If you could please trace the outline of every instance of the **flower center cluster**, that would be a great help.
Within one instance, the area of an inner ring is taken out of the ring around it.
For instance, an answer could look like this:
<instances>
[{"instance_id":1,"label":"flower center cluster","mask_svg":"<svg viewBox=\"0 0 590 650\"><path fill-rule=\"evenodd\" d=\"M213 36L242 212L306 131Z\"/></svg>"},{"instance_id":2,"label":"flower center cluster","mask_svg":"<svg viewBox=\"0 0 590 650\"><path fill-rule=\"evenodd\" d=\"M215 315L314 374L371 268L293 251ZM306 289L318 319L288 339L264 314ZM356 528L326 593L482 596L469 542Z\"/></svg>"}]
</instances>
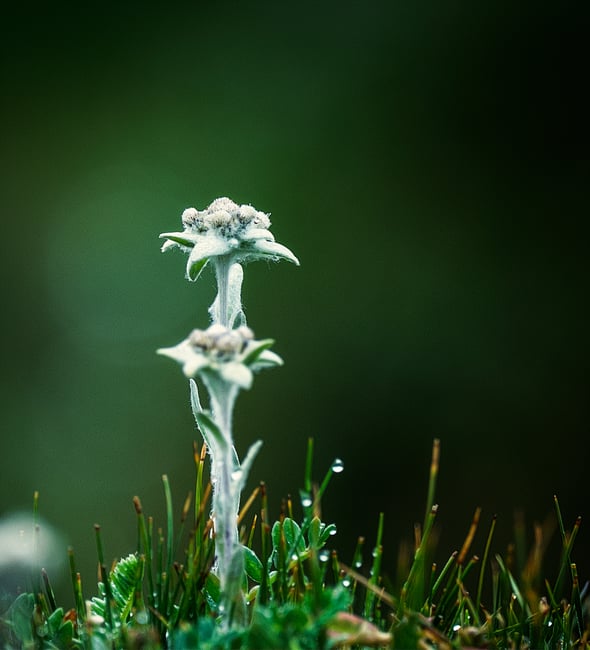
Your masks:
<instances>
[{"instance_id":1,"label":"flower center cluster","mask_svg":"<svg viewBox=\"0 0 590 650\"><path fill-rule=\"evenodd\" d=\"M185 210L182 215L182 222L185 229L196 233L203 234L207 232L216 231L226 237L237 237L249 228L268 229L270 225L270 220L267 214L257 210L250 205L238 205L227 197L215 199L205 210L200 211L192 207Z\"/></svg>"},{"instance_id":2,"label":"flower center cluster","mask_svg":"<svg viewBox=\"0 0 590 650\"><path fill-rule=\"evenodd\" d=\"M246 326L241 326L236 329L231 329L218 324L213 324L205 330L194 329L189 336L189 343L194 347L196 351L218 360L227 361L232 360L241 353L242 353L250 341L254 340L254 335L251 329Z\"/></svg>"}]
</instances>

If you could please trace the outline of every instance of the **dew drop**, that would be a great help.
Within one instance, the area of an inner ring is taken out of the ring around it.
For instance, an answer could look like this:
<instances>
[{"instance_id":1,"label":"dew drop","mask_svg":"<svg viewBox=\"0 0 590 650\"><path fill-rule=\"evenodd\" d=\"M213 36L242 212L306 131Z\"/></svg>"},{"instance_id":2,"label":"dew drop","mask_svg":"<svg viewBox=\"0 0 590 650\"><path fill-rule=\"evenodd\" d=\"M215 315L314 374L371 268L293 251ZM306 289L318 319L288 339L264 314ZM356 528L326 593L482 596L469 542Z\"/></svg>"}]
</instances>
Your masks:
<instances>
[{"instance_id":1,"label":"dew drop","mask_svg":"<svg viewBox=\"0 0 590 650\"><path fill-rule=\"evenodd\" d=\"M340 473L344 470L344 466L343 462L340 458L336 458L333 462L331 466L331 470L335 473Z\"/></svg>"},{"instance_id":2,"label":"dew drop","mask_svg":"<svg viewBox=\"0 0 590 650\"><path fill-rule=\"evenodd\" d=\"M332 536L333 536L337 534L337 529L334 523L330 526L329 535Z\"/></svg>"},{"instance_id":3,"label":"dew drop","mask_svg":"<svg viewBox=\"0 0 590 650\"><path fill-rule=\"evenodd\" d=\"M362 567L362 560L356 560L354 563L354 568L358 569Z\"/></svg>"},{"instance_id":4,"label":"dew drop","mask_svg":"<svg viewBox=\"0 0 590 650\"><path fill-rule=\"evenodd\" d=\"M138 624L144 625L148 624L149 620L148 613L144 610L140 610L137 614L135 618Z\"/></svg>"},{"instance_id":5,"label":"dew drop","mask_svg":"<svg viewBox=\"0 0 590 650\"><path fill-rule=\"evenodd\" d=\"M342 580L342 585L346 588L350 587L351 585L351 580L347 577Z\"/></svg>"},{"instance_id":6,"label":"dew drop","mask_svg":"<svg viewBox=\"0 0 590 650\"><path fill-rule=\"evenodd\" d=\"M319 560L322 562L326 562L329 560L330 556L330 554L328 550L322 550L319 554Z\"/></svg>"},{"instance_id":7,"label":"dew drop","mask_svg":"<svg viewBox=\"0 0 590 650\"><path fill-rule=\"evenodd\" d=\"M301 504L304 508L308 508L309 507L313 504L313 501L311 496L308 492L304 491L300 491Z\"/></svg>"}]
</instances>

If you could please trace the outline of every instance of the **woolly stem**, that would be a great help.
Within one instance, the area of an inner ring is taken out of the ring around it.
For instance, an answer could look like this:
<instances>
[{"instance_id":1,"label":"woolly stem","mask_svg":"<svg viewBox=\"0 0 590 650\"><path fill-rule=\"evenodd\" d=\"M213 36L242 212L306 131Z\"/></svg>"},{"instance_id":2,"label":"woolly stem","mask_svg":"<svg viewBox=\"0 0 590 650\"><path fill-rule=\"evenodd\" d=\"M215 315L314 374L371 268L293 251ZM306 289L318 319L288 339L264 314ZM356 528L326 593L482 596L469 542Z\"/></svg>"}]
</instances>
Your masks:
<instances>
[{"instance_id":1,"label":"woolly stem","mask_svg":"<svg viewBox=\"0 0 590 650\"><path fill-rule=\"evenodd\" d=\"M229 292L229 270L232 263L230 255L224 255L215 258L215 269L218 291L219 319L220 324L226 327L230 327L230 323L229 302L228 298Z\"/></svg>"},{"instance_id":2,"label":"woolly stem","mask_svg":"<svg viewBox=\"0 0 590 650\"><path fill-rule=\"evenodd\" d=\"M232 423L233 410L239 389L236 385L228 383L214 376L203 377L210 395L213 418L223 436L224 444L211 451L212 457L213 474L215 481L212 502L214 517L217 560L217 567L222 595L222 605L225 611L225 625L229 626L234 615L240 608L241 583L244 567L243 551L239 541L237 522L240 492L238 479L239 463L233 446Z\"/></svg>"}]
</instances>

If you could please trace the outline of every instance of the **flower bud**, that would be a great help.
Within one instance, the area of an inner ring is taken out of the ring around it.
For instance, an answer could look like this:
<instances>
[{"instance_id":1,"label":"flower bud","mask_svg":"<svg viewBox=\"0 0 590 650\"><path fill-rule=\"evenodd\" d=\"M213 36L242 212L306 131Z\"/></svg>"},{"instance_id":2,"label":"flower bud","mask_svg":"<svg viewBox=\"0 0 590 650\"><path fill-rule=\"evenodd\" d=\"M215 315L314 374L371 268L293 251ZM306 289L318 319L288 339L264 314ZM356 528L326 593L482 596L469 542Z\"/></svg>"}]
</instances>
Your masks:
<instances>
[{"instance_id":1,"label":"flower bud","mask_svg":"<svg viewBox=\"0 0 590 650\"><path fill-rule=\"evenodd\" d=\"M250 205L245 204L240 206L238 215L241 222L244 223L248 223L252 221L256 216L258 211L254 207Z\"/></svg>"},{"instance_id":2,"label":"flower bud","mask_svg":"<svg viewBox=\"0 0 590 650\"><path fill-rule=\"evenodd\" d=\"M222 355L234 355L240 352L243 346L243 340L239 333L235 331L230 331L220 336L215 343L215 350Z\"/></svg>"},{"instance_id":3,"label":"flower bud","mask_svg":"<svg viewBox=\"0 0 590 650\"><path fill-rule=\"evenodd\" d=\"M231 331L226 327L218 323L213 323L215 324L210 325L205 332L214 342L221 336Z\"/></svg>"},{"instance_id":4,"label":"flower bud","mask_svg":"<svg viewBox=\"0 0 590 650\"><path fill-rule=\"evenodd\" d=\"M260 211L257 211L256 215L251 222L257 227L263 229L267 229L271 226L271 222L268 215Z\"/></svg>"},{"instance_id":5,"label":"flower bud","mask_svg":"<svg viewBox=\"0 0 590 650\"><path fill-rule=\"evenodd\" d=\"M207 333L202 330L194 329L189 336L189 342L192 346L201 348L205 349L209 349L212 345L212 341L211 337L207 335Z\"/></svg>"},{"instance_id":6,"label":"flower bud","mask_svg":"<svg viewBox=\"0 0 590 650\"><path fill-rule=\"evenodd\" d=\"M241 337L243 342L246 343L246 342L254 339L254 333L247 325L242 325L235 330Z\"/></svg>"},{"instance_id":7,"label":"flower bud","mask_svg":"<svg viewBox=\"0 0 590 650\"><path fill-rule=\"evenodd\" d=\"M224 210L219 210L212 213L208 213L205 217L205 224L210 228L215 228L222 229L230 225L232 220L231 214Z\"/></svg>"},{"instance_id":8,"label":"flower bud","mask_svg":"<svg viewBox=\"0 0 590 650\"><path fill-rule=\"evenodd\" d=\"M219 211L227 211L230 215L237 212L239 209L238 205L233 201L226 197L221 197L215 200L207 207L207 212L212 213Z\"/></svg>"},{"instance_id":9,"label":"flower bud","mask_svg":"<svg viewBox=\"0 0 590 650\"><path fill-rule=\"evenodd\" d=\"M201 213L193 207L191 207L184 210L182 214L182 222L185 229L202 231L205 228L203 218Z\"/></svg>"}]
</instances>

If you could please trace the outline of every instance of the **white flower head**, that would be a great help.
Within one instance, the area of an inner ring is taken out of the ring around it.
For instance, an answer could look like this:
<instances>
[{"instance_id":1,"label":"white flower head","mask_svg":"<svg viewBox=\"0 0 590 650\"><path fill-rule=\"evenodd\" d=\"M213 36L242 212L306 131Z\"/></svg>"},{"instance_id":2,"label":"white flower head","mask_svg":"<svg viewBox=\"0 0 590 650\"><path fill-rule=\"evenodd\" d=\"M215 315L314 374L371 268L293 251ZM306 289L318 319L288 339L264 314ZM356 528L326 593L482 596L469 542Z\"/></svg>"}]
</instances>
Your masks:
<instances>
[{"instance_id":1,"label":"white flower head","mask_svg":"<svg viewBox=\"0 0 590 650\"><path fill-rule=\"evenodd\" d=\"M282 359L269 349L274 342L270 339L256 341L251 328L242 325L236 329L230 329L216 323L204 330L194 329L187 338L174 347L158 349L157 353L169 357L181 364L185 376L192 378L200 374L212 373L227 383L236 385L240 388L250 389L253 379L253 373L264 368L282 365Z\"/></svg>"},{"instance_id":2,"label":"white flower head","mask_svg":"<svg viewBox=\"0 0 590 650\"><path fill-rule=\"evenodd\" d=\"M159 237L166 239L161 251L177 246L189 255L186 270L186 277L192 281L196 280L204 267L211 258L227 256L231 259L231 263L242 262L264 258L272 260L285 259L299 265L298 259L288 248L276 242L269 229L271 224L268 214L257 210L252 205L239 205L230 199L223 197L215 200L204 210L200 211L192 207L186 209L182 214L183 231L163 233Z\"/></svg>"}]
</instances>

